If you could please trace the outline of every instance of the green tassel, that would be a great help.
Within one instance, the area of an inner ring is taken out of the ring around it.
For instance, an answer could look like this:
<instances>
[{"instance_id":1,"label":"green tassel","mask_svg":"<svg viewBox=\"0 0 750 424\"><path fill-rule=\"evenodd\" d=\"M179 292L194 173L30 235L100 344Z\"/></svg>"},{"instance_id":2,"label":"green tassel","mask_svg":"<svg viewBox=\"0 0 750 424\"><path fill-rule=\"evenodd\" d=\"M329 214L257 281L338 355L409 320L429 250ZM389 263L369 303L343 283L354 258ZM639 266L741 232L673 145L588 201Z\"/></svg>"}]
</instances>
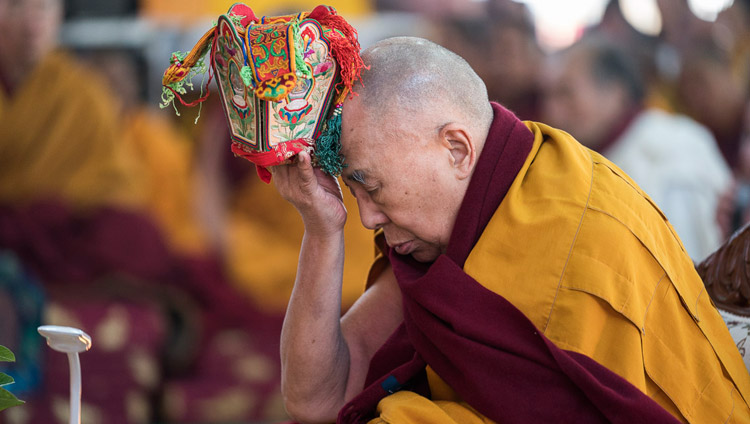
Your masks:
<instances>
[{"instance_id":1,"label":"green tassel","mask_svg":"<svg viewBox=\"0 0 750 424\"><path fill-rule=\"evenodd\" d=\"M251 67L246 65L240 69L240 75L246 87L254 87L253 78L253 72Z\"/></svg>"},{"instance_id":2,"label":"green tassel","mask_svg":"<svg viewBox=\"0 0 750 424\"><path fill-rule=\"evenodd\" d=\"M177 116L181 116L174 101L176 97L174 93L166 87L162 87L162 93L161 98L162 102L159 105L160 108L163 109L171 105L174 109Z\"/></svg>"},{"instance_id":3,"label":"green tassel","mask_svg":"<svg viewBox=\"0 0 750 424\"><path fill-rule=\"evenodd\" d=\"M240 15L228 14L230 15L226 15L233 24L237 27L242 27L242 20L246 18L246 16Z\"/></svg>"},{"instance_id":4,"label":"green tassel","mask_svg":"<svg viewBox=\"0 0 750 424\"><path fill-rule=\"evenodd\" d=\"M310 67L304 62L303 51L303 41L300 35L299 21L295 19L292 23L292 31L295 54L294 57L297 77L303 77L310 80L313 76Z\"/></svg>"},{"instance_id":5,"label":"green tassel","mask_svg":"<svg viewBox=\"0 0 750 424\"><path fill-rule=\"evenodd\" d=\"M324 129L317 140L314 154L315 158L315 164L321 168L326 173L335 177L339 176L345 166L343 162L343 158L340 153L341 147L340 139L341 129L341 106L337 104L332 115L328 120Z\"/></svg>"},{"instance_id":6,"label":"green tassel","mask_svg":"<svg viewBox=\"0 0 750 424\"><path fill-rule=\"evenodd\" d=\"M182 95L186 94L188 89L193 90L194 86L192 79L198 74L202 74L205 82L205 75L208 71L209 66L205 55L200 58L183 79L169 84L170 90L166 87L162 87L161 103L159 105L161 109L171 106L173 107L177 116L180 116L175 100L176 98L175 93ZM170 64L183 61L189 52L174 51L171 56ZM201 97L203 92L203 81L201 84Z\"/></svg>"}]
</instances>

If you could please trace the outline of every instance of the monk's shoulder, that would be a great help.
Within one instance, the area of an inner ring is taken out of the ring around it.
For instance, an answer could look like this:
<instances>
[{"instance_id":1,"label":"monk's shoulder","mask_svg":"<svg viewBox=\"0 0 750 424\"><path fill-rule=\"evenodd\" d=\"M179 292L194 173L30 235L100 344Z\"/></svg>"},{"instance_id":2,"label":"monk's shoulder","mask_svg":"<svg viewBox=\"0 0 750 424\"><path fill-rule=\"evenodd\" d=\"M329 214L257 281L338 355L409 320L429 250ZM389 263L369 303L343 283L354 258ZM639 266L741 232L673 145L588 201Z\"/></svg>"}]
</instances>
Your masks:
<instances>
[{"instance_id":1,"label":"monk's shoulder","mask_svg":"<svg viewBox=\"0 0 750 424\"><path fill-rule=\"evenodd\" d=\"M567 262L571 247L575 241L592 187L593 163L590 152L566 133L541 124L526 122L535 138L531 153L466 261L465 271L488 289L503 296L516 306L540 329L545 326Z\"/></svg>"},{"instance_id":2,"label":"monk's shoulder","mask_svg":"<svg viewBox=\"0 0 750 424\"><path fill-rule=\"evenodd\" d=\"M505 297L525 313L540 329L544 330L561 289L586 290L600 295L618 306L632 301L633 279L658 279L666 267L672 275L682 272L692 264L663 214L625 173L601 156L582 146L566 133L540 124L528 123L536 139L531 154L467 260L465 270L487 288ZM647 304L648 289L639 295L635 315ZM695 281L690 281L690 293L694 294Z\"/></svg>"}]
</instances>

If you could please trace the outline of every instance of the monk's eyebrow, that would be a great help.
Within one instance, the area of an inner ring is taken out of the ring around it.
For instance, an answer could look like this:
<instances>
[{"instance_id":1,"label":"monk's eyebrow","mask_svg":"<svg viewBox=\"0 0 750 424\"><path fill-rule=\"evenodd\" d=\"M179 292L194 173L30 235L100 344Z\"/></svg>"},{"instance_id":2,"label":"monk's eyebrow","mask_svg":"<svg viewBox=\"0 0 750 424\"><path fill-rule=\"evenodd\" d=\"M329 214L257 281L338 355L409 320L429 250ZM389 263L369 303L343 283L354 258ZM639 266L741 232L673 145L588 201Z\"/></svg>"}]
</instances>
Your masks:
<instances>
[{"instance_id":1,"label":"monk's eyebrow","mask_svg":"<svg viewBox=\"0 0 750 424\"><path fill-rule=\"evenodd\" d=\"M346 177L348 180L356 182L360 184L365 185L366 183L366 175L363 171L359 170L354 170L351 174Z\"/></svg>"}]
</instances>

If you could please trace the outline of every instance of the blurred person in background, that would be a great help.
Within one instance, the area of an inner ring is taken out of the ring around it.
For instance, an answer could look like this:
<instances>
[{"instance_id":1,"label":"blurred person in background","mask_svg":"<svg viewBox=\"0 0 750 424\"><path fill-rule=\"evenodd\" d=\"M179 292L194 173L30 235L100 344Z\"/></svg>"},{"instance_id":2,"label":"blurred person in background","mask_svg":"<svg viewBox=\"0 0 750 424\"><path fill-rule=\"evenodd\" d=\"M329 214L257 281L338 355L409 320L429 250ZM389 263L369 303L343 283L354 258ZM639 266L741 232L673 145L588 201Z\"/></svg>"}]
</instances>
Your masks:
<instances>
[{"instance_id":1,"label":"blurred person in background","mask_svg":"<svg viewBox=\"0 0 750 424\"><path fill-rule=\"evenodd\" d=\"M654 63L656 70L654 83L649 94L659 100L651 103L656 107L672 112L679 112L684 113L678 90L678 81L681 71L684 55L696 41L710 35L712 27L709 23L697 17L690 7L687 0L657 0L656 4L661 18L661 30L658 34L654 51Z\"/></svg>"},{"instance_id":2,"label":"blurred person in background","mask_svg":"<svg viewBox=\"0 0 750 424\"><path fill-rule=\"evenodd\" d=\"M718 46L722 46L730 54L731 80L736 86L737 92L744 94L744 102L750 102L750 0L735 0L730 7L720 13L716 22L714 36ZM744 135L740 142L740 149L746 148L749 120L747 107L746 106L744 122ZM736 169L737 173L742 175L742 178L747 179L747 169L742 167L747 166L747 161L743 163L745 152L741 150L739 159L740 163Z\"/></svg>"},{"instance_id":3,"label":"blurred person in background","mask_svg":"<svg viewBox=\"0 0 750 424\"><path fill-rule=\"evenodd\" d=\"M172 249L187 254L204 254L210 250L205 233L197 217L193 169L194 156L192 139L167 114L161 113L156 106L146 103L144 89L147 85L145 63L137 50L111 47L78 52L80 56L103 76L113 96L110 100L116 109L118 117L118 132L124 145L129 148L139 165L144 179L149 182L145 190L144 207L163 230Z\"/></svg>"},{"instance_id":4,"label":"blurred person in background","mask_svg":"<svg viewBox=\"0 0 750 424\"><path fill-rule=\"evenodd\" d=\"M737 166L739 139L741 131L743 107L748 95L748 78L750 74L750 62L747 33L750 17L746 0L737 0L713 22L698 18L691 9L687 0L657 0L662 20L662 30L659 36L660 43L656 53L656 61L659 71L660 90L668 101L668 109L687 115L704 125L712 132L727 163L733 169Z\"/></svg>"},{"instance_id":5,"label":"blurred person in background","mask_svg":"<svg viewBox=\"0 0 750 424\"><path fill-rule=\"evenodd\" d=\"M713 39L705 38L695 42L691 49L684 52L682 68L678 82L678 91L680 104L684 112L711 130L725 159L733 169L738 165L738 152L742 128L742 121L745 103L748 99L747 72L734 70L731 53L720 47Z\"/></svg>"},{"instance_id":6,"label":"blurred person in background","mask_svg":"<svg viewBox=\"0 0 750 424\"><path fill-rule=\"evenodd\" d=\"M634 61L612 44L587 38L555 56L550 62L544 106L544 119L551 124L569 132L583 144L601 153L620 167L646 192L667 216L693 260L699 261L718 247L724 239L718 220L719 199L731 183L730 171L717 148L715 141L708 130L686 116L668 114L661 110L644 108L645 89Z\"/></svg>"},{"instance_id":7,"label":"blurred person in background","mask_svg":"<svg viewBox=\"0 0 750 424\"><path fill-rule=\"evenodd\" d=\"M103 277L114 272L145 280L164 275L166 250L156 226L137 210L144 202L145 184L133 151L122 141L117 113L104 79L57 45L63 13L63 0L0 0L0 190L0 247L17 259L17 271L39 279L47 298L43 306L45 323L84 327L96 339L100 335L93 316L99 314L116 327L143 327L143 333L153 336L154 343L130 340L130 349L125 349L126 340L113 333L101 348L88 357L89 372L84 374L84 384L99 388L84 399L84 419L111 414L115 422L145 422L151 412L148 406L141 408L141 419L128 413L123 400L126 393L120 388L101 384L108 378L115 377L130 391L135 403L146 403L154 388L149 379L138 381L127 368L127 359L136 351L149 352L159 341L163 323L154 309L138 305L128 309L118 309L108 302L93 310L72 299L76 297L87 299L95 292L107 290ZM67 382L65 359L46 353L40 356L43 379L37 389L26 397L27 404L5 414L10 422L51 422L67 413L58 404L66 399ZM27 294L4 289L1 294L13 307L3 312L22 316L28 315L28 304L19 301ZM160 372L152 356L145 354L135 360ZM3 333L0 342L13 348L17 342L11 333ZM17 328L18 334L33 333L35 328Z\"/></svg>"},{"instance_id":8,"label":"blurred person in background","mask_svg":"<svg viewBox=\"0 0 750 424\"><path fill-rule=\"evenodd\" d=\"M667 110L671 109L670 101L667 97L668 93L663 92L664 87L660 83L655 61L656 50L658 45L658 38L643 33L636 29L628 20L624 14L619 0L610 0L605 8L601 21L587 29L584 33L585 38L599 39L616 45L631 58L639 73L642 77L642 83L645 88L645 96L643 103L649 107L657 107Z\"/></svg>"},{"instance_id":9,"label":"blurred person in background","mask_svg":"<svg viewBox=\"0 0 750 424\"><path fill-rule=\"evenodd\" d=\"M714 26L713 35L719 45L732 54L733 67L739 78L746 77L745 84L750 84L749 79L750 63L750 1L746 0L734 0L730 6L721 12L718 16Z\"/></svg>"},{"instance_id":10,"label":"blurred person in background","mask_svg":"<svg viewBox=\"0 0 750 424\"><path fill-rule=\"evenodd\" d=\"M19 335L34 334L38 312L23 309L44 299L42 324L68 325L84 329L94 339L94 348L86 354L83 367L83 423L149 423L163 415L165 376L189 376L212 363L220 363L222 372L243 381L233 386L216 370L207 371L216 378L187 386L178 379L171 380L170 410L186 410L188 414L217 399L223 402L217 419L281 419L284 415L277 399L279 395L278 333L282 321L264 316L228 284L216 256L190 231L190 195L184 185L189 178L189 150L171 137L175 134L147 119L136 119L142 105L133 100L138 85L127 62L112 56L108 75L116 80L116 89L111 91L104 77L58 45L58 33L63 17L63 0L0 0L0 233L0 249L3 255L4 282L39 280L42 294L18 284L3 284L0 299L3 316L32 317L21 322L25 327L0 333L0 344L16 348ZM65 421L68 395L67 358L42 349L42 338L36 337L43 380L24 398L28 403L0 415L0 420L16 423ZM238 329L227 343L220 330ZM252 357L238 354L250 350ZM251 396L235 396L250 391Z\"/></svg>"},{"instance_id":11,"label":"blurred person in background","mask_svg":"<svg viewBox=\"0 0 750 424\"><path fill-rule=\"evenodd\" d=\"M478 14L464 15L444 15L437 24L441 31L436 37L438 43L464 57L486 83L490 99L501 103L522 119L539 119L540 88L539 83L544 56L537 42L534 24L526 5L508 0L493 0L485 3L485 9Z\"/></svg>"},{"instance_id":12,"label":"blurred person in background","mask_svg":"<svg viewBox=\"0 0 750 424\"><path fill-rule=\"evenodd\" d=\"M688 0L656 0L657 6L660 12L662 23L662 30L658 37L667 45L675 49L678 54L682 54L691 48L695 40L703 38L711 34L712 30L712 24L696 16L690 7Z\"/></svg>"},{"instance_id":13,"label":"blurred person in background","mask_svg":"<svg viewBox=\"0 0 750 424\"><path fill-rule=\"evenodd\" d=\"M63 0L1 0L0 5L0 151L0 200L4 203L21 203L52 197L63 198L76 209L106 204L135 205L142 199L143 187L138 177L137 164L125 145L117 142L117 117L102 78L80 64L68 53L58 48L58 34L62 19Z\"/></svg>"},{"instance_id":14,"label":"blurred person in background","mask_svg":"<svg viewBox=\"0 0 750 424\"><path fill-rule=\"evenodd\" d=\"M737 182L732 193L724 198L726 211L726 218L732 231L737 230L750 221L750 98L745 107L743 123L743 131L739 146L738 165L735 170L735 174Z\"/></svg>"}]
</instances>

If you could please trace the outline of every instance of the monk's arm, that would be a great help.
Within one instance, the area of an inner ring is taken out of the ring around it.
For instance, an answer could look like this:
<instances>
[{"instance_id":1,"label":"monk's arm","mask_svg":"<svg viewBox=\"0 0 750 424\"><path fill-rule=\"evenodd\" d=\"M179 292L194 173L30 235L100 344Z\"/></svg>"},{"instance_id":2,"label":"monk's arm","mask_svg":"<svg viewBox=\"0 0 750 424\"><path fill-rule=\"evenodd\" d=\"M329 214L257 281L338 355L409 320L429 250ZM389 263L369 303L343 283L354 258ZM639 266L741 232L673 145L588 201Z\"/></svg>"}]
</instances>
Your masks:
<instances>
[{"instance_id":1,"label":"monk's arm","mask_svg":"<svg viewBox=\"0 0 750 424\"><path fill-rule=\"evenodd\" d=\"M281 336L282 386L286 409L293 418L302 421L323 421L330 418L331 411L345 390L349 359L348 351L339 325L341 288L343 267L343 234L331 237L317 237L306 231L303 238L296 280L287 310Z\"/></svg>"},{"instance_id":2,"label":"monk's arm","mask_svg":"<svg viewBox=\"0 0 750 424\"><path fill-rule=\"evenodd\" d=\"M380 346L402 321L400 292L391 271L386 269L371 287L342 319L340 309L344 254L344 227L346 212L336 180L312 169L309 156L303 152L296 164L272 168L274 180L281 195L295 206L301 214L305 228L295 284L286 314L281 336L282 390L287 410L294 419L304 422L333 421L346 402L362 390L371 357Z\"/></svg>"},{"instance_id":3,"label":"monk's arm","mask_svg":"<svg viewBox=\"0 0 750 424\"><path fill-rule=\"evenodd\" d=\"M282 335L282 388L288 413L295 419L306 422L329 422L335 420L338 411L364 388L364 383L372 356L402 321L400 293L392 272L389 267L351 308L344 317L340 319L341 283L341 258L338 254L344 243L332 240L318 240L305 234L303 241L297 278L285 319Z\"/></svg>"}]
</instances>

